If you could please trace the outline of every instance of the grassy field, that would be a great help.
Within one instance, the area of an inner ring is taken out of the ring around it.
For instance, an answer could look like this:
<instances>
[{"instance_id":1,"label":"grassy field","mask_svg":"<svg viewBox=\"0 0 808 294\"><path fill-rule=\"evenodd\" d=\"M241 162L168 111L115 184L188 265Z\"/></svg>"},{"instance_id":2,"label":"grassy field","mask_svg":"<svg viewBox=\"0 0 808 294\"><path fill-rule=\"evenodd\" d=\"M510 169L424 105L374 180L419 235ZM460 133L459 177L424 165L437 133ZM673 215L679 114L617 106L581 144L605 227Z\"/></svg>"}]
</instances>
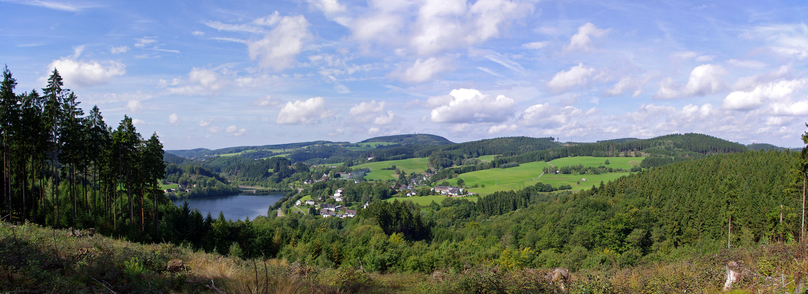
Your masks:
<instances>
[{"instance_id":1,"label":"grassy field","mask_svg":"<svg viewBox=\"0 0 808 294\"><path fill-rule=\"evenodd\" d=\"M432 195L430 196L424 196L402 197L394 197L385 200L388 201L392 201L396 200L401 201L411 201L416 204L423 206L429 205L433 201L439 204L448 197L441 195ZM464 199L469 200L475 202L479 199L478 196L469 196L461 198L454 198L457 199Z\"/></svg>"},{"instance_id":2,"label":"grassy field","mask_svg":"<svg viewBox=\"0 0 808 294\"><path fill-rule=\"evenodd\" d=\"M162 190L171 189L176 189L178 188L178 184L170 184L164 185L166 184L161 184L161 188Z\"/></svg>"},{"instance_id":3,"label":"grassy field","mask_svg":"<svg viewBox=\"0 0 808 294\"><path fill-rule=\"evenodd\" d=\"M345 147L345 149L352 151L365 151L374 149L378 147L379 146L384 146L393 145L396 143L386 142L370 142L366 143L354 143L360 147Z\"/></svg>"},{"instance_id":4,"label":"grassy field","mask_svg":"<svg viewBox=\"0 0 808 294\"><path fill-rule=\"evenodd\" d=\"M496 156L500 156L498 155L485 155L477 158L478 159L481 161L485 162L489 162L495 159Z\"/></svg>"},{"instance_id":5,"label":"grassy field","mask_svg":"<svg viewBox=\"0 0 808 294\"><path fill-rule=\"evenodd\" d=\"M639 166L640 163L645 157L601 157L579 156L577 157L570 157L562 158L550 161L551 164L557 167L566 166L576 166L580 164L586 167L594 167L603 166L615 168L620 168L628 170L634 166ZM605 160L609 160L610 164L608 165L604 164Z\"/></svg>"},{"instance_id":6,"label":"grassy field","mask_svg":"<svg viewBox=\"0 0 808 294\"><path fill-rule=\"evenodd\" d=\"M468 189L472 192L484 195L490 194L497 191L517 190L523 186L531 185L535 183L530 181L542 174L542 169L550 166L545 162L530 162L516 167L504 169L497 168L467 173L458 175L458 178L448 180L452 185L456 185L458 179L463 179L466 186L473 186L474 184L485 185L485 187L474 188Z\"/></svg>"},{"instance_id":7,"label":"grassy field","mask_svg":"<svg viewBox=\"0 0 808 294\"><path fill-rule=\"evenodd\" d=\"M534 185L539 182L551 185L556 188L562 185L570 185L574 191L588 189L595 185L599 185L601 181L607 182L629 174L628 172L612 173L606 173L597 175L591 174L550 175L546 174L537 179L542 173L543 168L551 166L545 162L533 162L522 164L518 167L503 169L498 168L461 174L456 178L447 181L452 185L456 185L458 179L463 179L467 187L476 184L480 186L484 185L486 187L470 188L469 191L483 195L487 195L499 191L518 190L525 187ZM583 164L585 166L601 166L607 158L610 162L610 167L629 169L635 164L639 164L642 158L630 157L570 157L551 161L553 165L558 166Z\"/></svg>"},{"instance_id":8,"label":"grassy field","mask_svg":"<svg viewBox=\"0 0 808 294\"><path fill-rule=\"evenodd\" d=\"M387 161L373 162L353 166L352 168L357 169L367 168L371 170L364 178L368 180L386 180L397 179L397 176L394 170L380 170L383 168L388 168L394 165L399 169L407 173L408 174L413 172L418 173L423 173L426 169L428 165L428 158L411 158L411 159Z\"/></svg>"}]
</instances>

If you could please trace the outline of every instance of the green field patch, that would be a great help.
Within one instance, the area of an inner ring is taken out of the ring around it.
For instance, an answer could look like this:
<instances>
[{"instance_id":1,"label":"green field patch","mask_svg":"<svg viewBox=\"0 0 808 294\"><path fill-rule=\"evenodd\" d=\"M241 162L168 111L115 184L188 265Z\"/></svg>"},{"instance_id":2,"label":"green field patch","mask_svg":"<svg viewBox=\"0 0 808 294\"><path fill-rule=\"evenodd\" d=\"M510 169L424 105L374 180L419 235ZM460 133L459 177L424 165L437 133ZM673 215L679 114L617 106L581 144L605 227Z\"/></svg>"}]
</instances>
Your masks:
<instances>
[{"instance_id":1,"label":"green field patch","mask_svg":"<svg viewBox=\"0 0 808 294\"><path fill-rule=\"evenodd\" d=\"M562 185L570 185L573 191L591 189L593 186L600 185L601 181L605 183L630 174L630 172L615 172L613 173L602 173L598 175L590 174L582 174L565 175L561 176L557 175L545 175L535 182L541 182L545 184L549 184L556 188Z\"/></svg>"},{"instance_id":2,"label":"green field patch","mask_svg":"<svg viewBox=\"0 0 808 294\"><path fill-rule=\"evenodd\" d=\"M489 162L495 159L495 157L500 156L498 155L486 155L476 158L479 160L485 162Z\"/></svg>"},{"instance_id":3,"label":"green field patch","mask_svg":"<svg viewBox=\"0 0 808 294\"><path fill-rule=\"evenodd\" d=\"M535 185L535 179L541 175L544 167L550 167L546 162L533 162L522 164L517 167L503 169L497 168L461 174L455 178L447 181L452 185L456 185L458 179L463 179L467 188L477 184L479 188L470 188L469 191L483 195L487 195L499 191L518 190L526 186Z\"/></svg>"},{"instance_id":4,"label":"green field patch","mask_svg":"<svg viewBox=\"0 0 808 294\"><path fill-rule=\"evenodd\" d=\"M161 184L161 188L162 190L171 189L178 189L178 184Z\"/></svg>"},{"instance_id":5,"label":"green field patch","mask_svg":"<svg viewBox=\"0 0 808 294\"><path fill-rule=\"evenodd\" d=\"M645 157L602 157L580 156L576 157L570 157L562 158L550 161L551 164L557 167L566 166L576 166L580 164L586 167L597 167L601 166L610 167L617 169L618 168L628 170L635 166L639 166L640 163ZM604 164L607 159L611 164Z\"/></svg>"},{"instance_id":6,"label":"green field patch","mask_svg":"<svg viewBox=\"0 0 808 294\"><path fill-rule=\"evenodd\" d=\"M365 179L370 180L385 180L398 179L398 176L396 175L394 170L382 170L382 168L388 168L394 165L400 170L408 174L413 173L423 173L427 169L428 163L428 158L411 158L411 159L387 161L372 162L356 165L352 167L354 170L358 169L367 168L371 171L365 175Z\"/></svg>"},{"instance_id":7,"label":"green field patch","mask_svg":"<svg viewBox=\"0 0 808 294\"><path fill-rule=\"evenodd\" d=\"M384 200L387 201L392 201L396 200L401 201L411 201L416 204L422 206L426 206L430 205L432 201L434 201L439 204L445 199L450 198L442 195L432 195L428 196L423 196L401 197L395 197ZM478 196L467 196L460 198L452 198L455 199L464 199L469 200L476 203L479 198Z\"/></svg>"}]
</instances>

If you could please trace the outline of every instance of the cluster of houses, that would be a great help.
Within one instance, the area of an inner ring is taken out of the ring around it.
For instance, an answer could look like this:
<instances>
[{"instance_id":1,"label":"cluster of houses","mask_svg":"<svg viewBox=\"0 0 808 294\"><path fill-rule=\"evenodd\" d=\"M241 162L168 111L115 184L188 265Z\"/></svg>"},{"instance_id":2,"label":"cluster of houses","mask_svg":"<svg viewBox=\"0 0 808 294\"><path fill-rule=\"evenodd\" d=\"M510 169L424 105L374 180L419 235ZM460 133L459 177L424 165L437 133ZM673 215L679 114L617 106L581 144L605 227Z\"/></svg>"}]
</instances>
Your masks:
<instances>
[{"instance_id":1,"label":"cluster of houses","mask_svg":"<svg viewBox=\"0 0 808 294\"><path fill-rule=\"evenodd\" d=\"M432 187L431 191L444 195L452 197L462 197L464 194L464 190L462 187L442 186L437 186L433 188Z\"/></svg>"},{"instance_id":2,"label":"cluster of houses","mask_svg":"<svg viewBox=\"0 0 808 294\"><path fill-rule=\"evenodd\" d=\"M356 210L347 209L341 205L327 204L321 205L320 214L323 218L330 217L337 217L341 218L350 217L356 217Z\"/></svg>"}]
</instances>

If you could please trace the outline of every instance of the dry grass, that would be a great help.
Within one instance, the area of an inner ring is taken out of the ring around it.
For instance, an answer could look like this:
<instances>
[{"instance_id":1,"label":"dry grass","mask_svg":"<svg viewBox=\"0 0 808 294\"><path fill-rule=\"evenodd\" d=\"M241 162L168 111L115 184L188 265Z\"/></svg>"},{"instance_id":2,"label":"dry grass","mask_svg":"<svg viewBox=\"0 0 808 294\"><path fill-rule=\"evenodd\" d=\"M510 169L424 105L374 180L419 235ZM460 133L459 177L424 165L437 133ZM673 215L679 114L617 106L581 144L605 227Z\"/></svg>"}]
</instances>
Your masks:
<instances>
[{"instance_id":1,"label":"dry grass","mask_svg":"<svg viewBox=\"0 0 808 294\"><path fill-rule=\"evenodd\" d=\"M263 260L245 260L198 252L168 244L143 245L99 236L78 238L68 236L68 231L57 231L29 224L15 227L0 222L0 292L16 292L96 293L114 291L118 293L213 293L212 286L225 293L465 293L537 293L562 292L556 285L550 285L546 275L549 269L525 269L505 271L489 267L475 267L462 272L443 271L434 275L415 273L368 273L352 268L327 269L273 259ZM642 261L634 267L606 270L586 270L574 273L565 285L570 293L722 293L726 271L725 266L730 260L742 263L749 274L733 287L733 293L793 293L798 285L808 283L808 259L804 246L776 244L711 252L679 254L674 260ZM187 271L176 273L164 271L167 261L176 258L183 260ZM126 265L136 259L139 270L134 271Z\"/></svg>"}]
</instances>

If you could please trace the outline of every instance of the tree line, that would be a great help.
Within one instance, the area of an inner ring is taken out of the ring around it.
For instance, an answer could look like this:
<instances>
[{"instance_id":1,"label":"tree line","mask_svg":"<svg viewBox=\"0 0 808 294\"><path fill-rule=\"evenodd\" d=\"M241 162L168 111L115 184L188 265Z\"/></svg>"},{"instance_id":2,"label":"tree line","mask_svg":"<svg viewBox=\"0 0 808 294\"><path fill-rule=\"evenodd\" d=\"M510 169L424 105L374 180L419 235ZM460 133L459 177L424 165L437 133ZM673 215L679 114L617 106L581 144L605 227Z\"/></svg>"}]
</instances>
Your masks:
<instances>
[{"instance_id":1,"label":"tree line","mask_svg":"<svg viewBox=\"0 0 808 294\"><path fill-rule=\"evenodd\" d=\"M3 219L10 221L29 221L55 227L98 228L104 232L146 234L158 231L160 215L159 207L167 202L157 180L165 177L164 150L156 133L146 139L137 132L131 117L125 116L115 130L106 124L98 107L94 106L85 116L76 93L64 87L63 79L55 68L50 76L44 89L16 94L17 81L5 66L0 91L0 143L2 147L2 198L0 204Z\"/></svg>"}]
</instances>

